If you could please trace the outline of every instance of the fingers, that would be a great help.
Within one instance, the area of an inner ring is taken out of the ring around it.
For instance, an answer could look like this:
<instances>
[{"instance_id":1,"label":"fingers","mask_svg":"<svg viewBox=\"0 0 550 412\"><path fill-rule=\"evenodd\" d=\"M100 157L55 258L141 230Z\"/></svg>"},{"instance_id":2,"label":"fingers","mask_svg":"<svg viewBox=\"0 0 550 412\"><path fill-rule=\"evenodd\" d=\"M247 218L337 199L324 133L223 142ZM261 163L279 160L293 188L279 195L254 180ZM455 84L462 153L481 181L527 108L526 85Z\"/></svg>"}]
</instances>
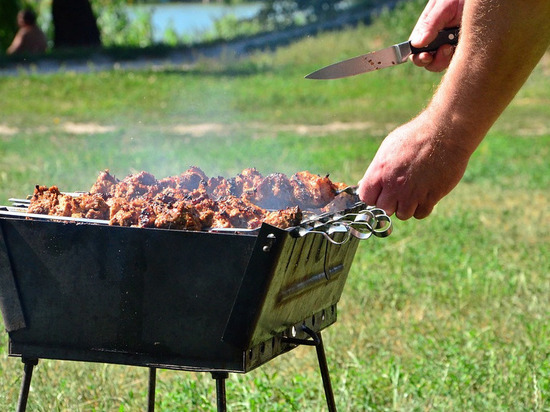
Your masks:
<instances>
[{"instance_id":1,"label":"fingers","mask_svg":"<svg viewBox=\"0 0 550 412\"><path fill-rule=\"evenodd\" d=\"M428 53L426 52L411 56L411 59L414 64L420 67L423 67L430 71L435 72L440 72L446 69L449 65L453 55L454 51L454 47L450 45L443 45L438 49L436 53Z\"/></svg>"},{"instance_id":2,"label":"fingers","mask_svg":"<svg viewBox=\"0 0 550 412\"><path fill-rule=\"evenodd\" d=\"M417 204L407 204L409 205L402 204L398 204L395 212L395 216L400 220L407 220L414 216L417 208Z\"/></svg>"},{"instance_id":3,"label":"fingers","mask_svg":"<svg viewBox=\"0 0 550 412\"><path fill-rule=\"evenodd\" d=\"M448 45L442 45L438 50L433 57L432 62L425 66L426 69L433 72L439 72L445 70L449 65L453 55L454 51L454 46Z\"/></svg>"},{"instance_id":4,"label":"fingers","mask_svg":"<svg viewBox=\"0 0 550 412\"><path fill-rule=\"evenodd\" d=\"M410 60L417 66L421 67L425 67L432 63L434 59L434 57L431 53L425 52L421 52L423 53L415 54L411 55L411 56Z\"/></svg>"},{"instance_id":5,"label":"fingers","mask_svg":"<svg viewBox=\"0 0 550 412\"><path fill-rule=\"evenodd\" d=\"M395 213L396 213L397 207L397 201L395 197L388 194L387 189L385 192L383 189L378 198L374 204L375 206L380 208L384 210L389 217Z\"/></svg>"},{"instance_id":6,"label":"fingers","mask_svg":"<svg viewBox=\"0 0 550 412\"><path fill-rule=\"evenodd\" d=\"M429 216L433 209L435 204L430 203L428 199L418 202L416 196L401 196L394 191L386 189L378 184L370 184L367 177L359 181L358 190L358 194L362 202L370 206L375 206L384 210L388 216L394 215L400 220L407 220L413 217L417 219L423 219Z\"/></svg>"},{"instance_id":7,"label":"fingers","mask_svg":"<svg viewBox=\"0 0 550 412\"><path fill-rule=\"evenodd\" d=\"M431 213L435 205L431 205L423 204L417 207L414 213L414 218L419 219L423 219L429 216Z\"/></svg>"},{"instance_id":8,"label":"fingers","mask_svg":"<svg viewBox=\"0 0 550 412\"><path fill-rule=\"evenodd\" d=\"M357 192L359 196L361 201L368 205L372 206L376 205L379 196L382 189L382 186L378 184L373 184L364 178L358 182L358 187Z\"/></svg>"},{"instance_id":9,"label":"fingers","mask_svg":"<svg viewBox=\"0 0 550 412\"><path fill-rule=\"evenodd\" d=\"M384 188L378 184L370 184L367 176L359 182L358 189L358 194L361 201L370 206L375 206L384 210L388 216L395 214L398 219L402 220L406 220L410 218L414 215L417 208L417 204L407 204L404 200L400 205L398 202L398 198L394 192Z\"/></svg>"}]
</instances>

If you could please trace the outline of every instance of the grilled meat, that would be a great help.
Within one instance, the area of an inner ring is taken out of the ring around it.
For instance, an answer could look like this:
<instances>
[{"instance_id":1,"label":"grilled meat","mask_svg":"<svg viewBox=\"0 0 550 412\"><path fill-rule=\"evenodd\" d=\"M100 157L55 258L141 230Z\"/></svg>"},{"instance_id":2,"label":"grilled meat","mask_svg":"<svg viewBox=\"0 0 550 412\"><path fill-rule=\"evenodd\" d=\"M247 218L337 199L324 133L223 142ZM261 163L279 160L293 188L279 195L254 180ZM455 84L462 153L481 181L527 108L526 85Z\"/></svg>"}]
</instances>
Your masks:
<instances>
[{"instance_id":1,"label":"grilled meat","mask_svg":"<svg viewBox=\"0 0 550 412\"><path fill-rule=\"evenodd\" d=\"M344 210L353 207L357 202L357 196L346 193L342 193L337 196L330 202L315 212L320 213L324 213L326 212L331 213Z\"/></svg>"},{"instance_id":2,"label":"grilled meat","mask_svg":"<svg viewBox=\"0 0 550 412\"><path fill-rule=\"evenodd\" d=\"M234 193L231 193L235 196L241 196L248 193L253 192L257 186L261 183L264 178L254 167L245 169L233 179Z\"/></svg>"},{"instance_id":3,"label":"grilled meat","mask_svg":"<svg viewBox=\"0 0 550 412\"><path fill-rule=\"evenodd\" d=\"M111 188L111 195L115 197L122 197L128 199L134 199L146 195L150 196L156 194L160 189L157 180L152 174L143 171L136 174L130 175L125 178L120 182Z\"/></svg>"},{"instance_id":4,"label":"grilled meat","mask_svg":"<svg viewBox=\"0 0 550 412\"><path fill-rule=\"evenodd\" d=\"M28 213L44 214L49 215L51 210L53 212L54 208L59 204L58 197L62 195L57 186L53 186L49 188L45 186L36 185L28 210Z\"/></svg>"},{"instance_id":5,"label":"grilled meat","mask_svg":"<svg viewBox=\"0 0 550 412\"><path fill-rule=\"evenodd\" d=\"M157 228L177 229L194 230L202 230L202 225L197 210L190 203L183 201L177 201L176 203L163 207L159 214L158 212L153 225Z\"/></svg>"},{"instance_id":6,"label":"grilled meat","mask_svg":"<svg viewBox=\"0 0 550 412\"><path fill-rule=\"evenodd\" d=\"M125 226L136 226L139 220L140 213L138 208L134 206L132 202L128 202L126 199L119 197L112 199L110 207L110 214L109 218L110 222L110 225Z\"/></svg>"},{"instance_id":7,"label":"grilled meat","mask_svg":"<svg viewBox=\"0 0 550 412\"><path fill-rule=\"evenodd\" d=\"M293 188L288 177L280 173L275 173L269 175L260 181L251 195L255 203L267 209L282 209L296 204L294 200Z\"/></svg>"},{"instance_id":8,"label":"grilled meat","mask_svg":"<svg viewBox=\"0 0 550 412\"><path fill-rule=\"evenodd\" d=\"M226 196L231 196L240 197L243 195L254 193L255 189L261 182L265 178L254 168L247 168L235 177L228 179L221 177L213 177L208 180L207 189L208 194L216 198L220 198Z\"/></svg>"},{"instance_id":9,"label":"grilled meat","mask_svg":"<svg viewBox=\"0 0 550 412\"><path fill-rule=\"evenodd\" d=\"M322 177L306 171L296 173L290 179L282 173L274 173L264 177L254 168L246 169L233 178L216 177L208 178L199 167L191 167L182 174L157 180L152 174L145 172L132 174L121 180L111 175L108 170L101 172L89 192L77 197L61 193L57 187L36 186L28 211L33 213L109 220L111 225L196 230L215 228L258 228L263 222L282 228L295 226L302 221L302 210L323 211L333 206L348 204L352 199L336 197L336 189L346 185L331 182L328 176Z\"/></svg>"},{"instance_id":10,"label":"grilled meat","mask_svg":"<svg viewBox=\"0 0 550 412\"><path fill-rule=\"evenodd\" d=\"M56 186L48 188L44 186L36 186L35 190L28 209L28 213L32 213L72 217L105 220L109 218L109 206L101 195L96 193L86 193L76 197L66 194L62 194Z\"/></svg>"},{"instance_id":11,"label":"grilled meat","mask_svg":"<svg viewBox=\"0 0 550 412\"><path fill-rule=\"evenodd\" d=\"M106 196L110 195L110 193L114 190L113 187L117 185L119 181L116 177L112 176L109 172L109 170L104 170L106 171L101 172L98 177L96 181L90 190L90 194L100 194Z\"/></svg>"},{"instance_id":12,"label":"grilled meat","mask_svg":"<svg viewBox=\"0 0 550 412\"><path fill-rule=\"evenodd\" d=\"M201 169L195 166L193 166L179 176L178 177L178 184L177 188L187 191L192 191L198 188L202 183L207 181L208 179L207 177Z\"/></svg>"},{"instance_id":13,"label":"grilled meat","mask_svg":"<svg viewBox=\"0 0 550 412\"><path fill-rule=\"evenodd\" d=\"M81 217L89 219L97 219L104 220L108 219L110 212L108 205L101 195L97 194L84 194L77 197L73 197L71 200L71 217ZM64 195L64 197L69 197L69 195Z\"/></svg>"},{"instance_id":14,"label":"grilled meat","mask_svg":"<svg viewBox=\"0 0 550 412\"><path fill-rule=\"evenodd\" d=\"M324 177L305 171L294 174L290 179L290 183L293 188L293 193L297 203L304 210L320 208L332 201L335 197L335 193L337 186L331 182L328 175Z\"/></svg>"},{"instance_id":15,"label":"grilled meat","mask_svg":"<svg viewBox=\"0 0 550 412\"><path fill-rule=\"evenodd\" d=\"M298 206L294 206L296 207L291 207L281 210L272 211L267 213L264 218L263 222L279 227L289 227L296 226L302 219L302 212Z\"/></svg>"},{"instance_id":16,"label":"grilled meat","mask_svg":"<svg viewBox=\"0 0 550 412\"><path fill-rule=\"evenodd\" d=\"M228 196L217 201L218 210L214 213L213 220L213 227L226 227L249 228L255 228L260 226L265 214L265 210L258 206L248 201L246 198L233 196Z\"/></svg>"},{"instance_id":17,"label":"grilled meat","mask_svg":"<svg viewBox=\"0 0 550 412\"><path fill-rule=\"evenodd\" d=\"M234 186L233 179L226 179L223 177L219 176L217 177L211 177L208 181L206 187L206 191L209 196L215 199L221 198L221 197L233 195L235 191Z\"/></svg>"}]
</instances>

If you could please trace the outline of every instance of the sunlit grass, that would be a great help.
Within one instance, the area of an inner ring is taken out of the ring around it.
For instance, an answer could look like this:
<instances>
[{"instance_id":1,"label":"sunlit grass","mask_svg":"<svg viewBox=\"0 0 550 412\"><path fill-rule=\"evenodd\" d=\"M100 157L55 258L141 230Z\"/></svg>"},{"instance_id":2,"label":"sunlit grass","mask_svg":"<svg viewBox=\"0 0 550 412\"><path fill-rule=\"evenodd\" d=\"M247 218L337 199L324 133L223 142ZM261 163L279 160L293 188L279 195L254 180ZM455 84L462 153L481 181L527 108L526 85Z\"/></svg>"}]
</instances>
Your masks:
<instances>
[{"instance_id":1,"label":"sunlit grass","mask_svg":"<svg viewBox=\"0 0 550 412\"><path fill-rule=\"evenodd\" d=\"M462 183L440 203L426 221L394 221L395 232L387 239L370 239L359 245L339 307L338 321L323 333L338 411L436 410L461 411L546 410L550 408L550 329L549 191L550 186L548 104L548 61L546 57L474 155ZM198 69L20 76L0 79L0 124L16 132L0 134L0 204L31 193L35 184L56 185L67 191L88 189L101 169L108 168L120 178L134 171L147 170L160 177L178 173L195 164L211 175L232 175L252 165L264 173L309 170L354 184L361 177L383 137L392 127L414 115L426 103L439 77L408 66L336 82L305 82L302 76L321 65L389 43L398 20L406 27L414 11L382 17L381 23L308 39L271 54L257 55L246 61L203 62ZM35 411L140 411L146 409L147 368L41 360L35 371L28 409ZM327 410L314 349L303 346L247 374L230 376L226 386L229 410L250 411ZM210 374L159 370L156 405L159 410L215 411L215 384ZM23 369L20 360L7 357L7 333L0 333L0 410L14 410ZM112 127L105 132L74 133L64 127L68 122ZM222 126L204 134L182 133L178 126L215 123ZM327 125L336 122L368 124L361 130L333 130ZM299 126L326 125L313 133L301 133Z\"/></svg>"}]
</instances>

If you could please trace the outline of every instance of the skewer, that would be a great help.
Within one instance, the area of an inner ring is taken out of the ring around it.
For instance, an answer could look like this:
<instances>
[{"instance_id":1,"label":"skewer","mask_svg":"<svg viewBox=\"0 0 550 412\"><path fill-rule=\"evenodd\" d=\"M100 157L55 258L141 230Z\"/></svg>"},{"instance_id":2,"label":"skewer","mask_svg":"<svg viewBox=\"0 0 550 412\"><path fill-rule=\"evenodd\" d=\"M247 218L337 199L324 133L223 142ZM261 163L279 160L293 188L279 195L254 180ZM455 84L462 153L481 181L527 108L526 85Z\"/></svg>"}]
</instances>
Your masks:
<instances>
[{"instance_id":1,"label":"skewer","mask_svg":"<svg viewBox=\"0 0 550 412\"><path fill-rule=\"evenodd\" d=\"M335 194L338 195L342 193L344 193L352 195L357 195L357 192L358 186L347 186L347 187L335 191Z\"/></svg>"},{"instance_id":2,"label":"skewer","mask_svg":"<svg viewBox=\"0 0 550 412\"><path fill-rule=\"evenodd\" d=\"M95 219L79 218L65 216L49 215L29 213L25 211L15 211L7 209L6 211L0 209L0 215L16 217L28 218L48 220L55 221L64 221L78 223L83 223L103 225L110 225L108 220Z\"/></svg>"}]
</instances>

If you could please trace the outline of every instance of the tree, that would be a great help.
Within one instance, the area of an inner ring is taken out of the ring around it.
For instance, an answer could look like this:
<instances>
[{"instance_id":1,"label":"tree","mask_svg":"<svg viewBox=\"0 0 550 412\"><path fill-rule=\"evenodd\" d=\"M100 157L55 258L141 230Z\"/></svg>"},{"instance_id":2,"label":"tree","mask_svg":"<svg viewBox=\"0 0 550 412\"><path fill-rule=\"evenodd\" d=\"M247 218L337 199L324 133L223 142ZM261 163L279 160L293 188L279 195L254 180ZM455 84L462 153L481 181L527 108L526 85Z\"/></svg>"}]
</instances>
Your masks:
<instances>
[{"instance_id":1,"label":"tree","mask_svg":"<svg viewBox=\"0 0 550 412\"><path fill-rule=\"evenodd\" d=\"M338 10L346 6L349 1L345 0L312 0L307 2L296 0L266 0L259 16L262 21L276 28L282 28L296 24L296 18L303 19L305 23L309 23L327 20L331 18L336 14Z\"/></svg>"},{"instance_id":2,"label":"tree","mask_svg":"<svg viewBox=\"0 0 550 412\"><path fill-rule=\"evenodd\" d=\"M54 48L77 47L92 47L101 45L100 33L98 28L97 21L90 4L89 0L52 0L52 19L54 27Z\"/></svg>"},{"instance_id":3,"label":"tree","mask_svg":"<svg viewBox=\"0 0 550 412\"><path fill-rule=\"evenodd\" d=\"M0 0L0 48L4 51L11 43L17 31L17 25L16 18L19 8L19 4L18 0Z\"/></svg>"}]
</instances>

